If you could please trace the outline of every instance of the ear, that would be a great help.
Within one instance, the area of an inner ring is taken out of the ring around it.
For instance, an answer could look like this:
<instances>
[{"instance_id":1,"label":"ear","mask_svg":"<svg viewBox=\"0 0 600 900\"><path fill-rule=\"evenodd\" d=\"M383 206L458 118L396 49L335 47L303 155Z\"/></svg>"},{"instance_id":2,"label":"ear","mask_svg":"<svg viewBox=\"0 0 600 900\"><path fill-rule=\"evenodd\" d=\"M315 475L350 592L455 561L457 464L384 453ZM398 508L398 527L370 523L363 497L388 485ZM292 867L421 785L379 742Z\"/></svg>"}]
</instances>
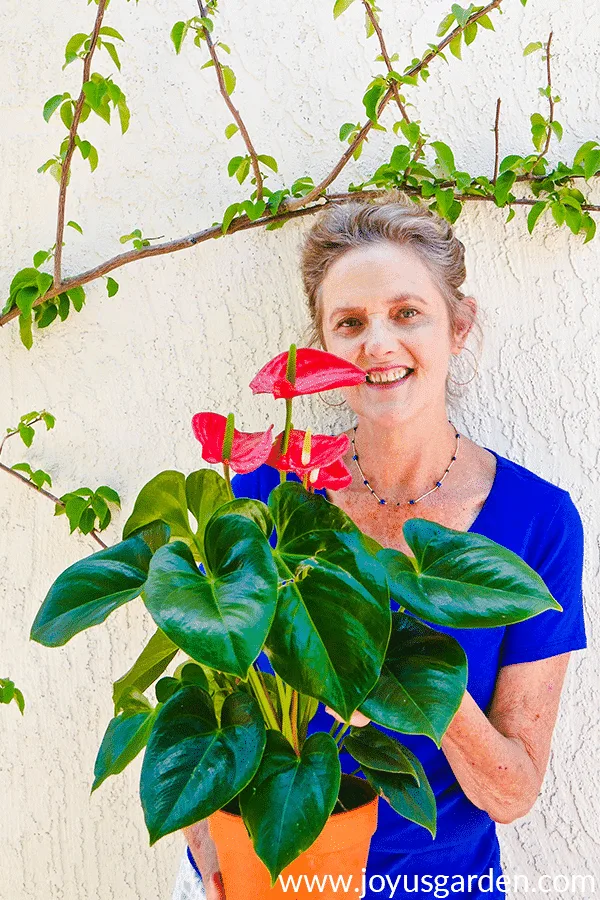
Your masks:
<instances>
[{"instance_id":1,"label":"ear","mask_svg":"<svg viewBox=\"0 0 600 900\"><path fill-rule=\"evenodd\" d=\"M463 307L466 307L464 316L459 316L453 336L452 354L457 355L462 351L469 333L476 318L478 309L476 299L471 296L465 296L462 300Z\"/></svg>"}]
</instances>

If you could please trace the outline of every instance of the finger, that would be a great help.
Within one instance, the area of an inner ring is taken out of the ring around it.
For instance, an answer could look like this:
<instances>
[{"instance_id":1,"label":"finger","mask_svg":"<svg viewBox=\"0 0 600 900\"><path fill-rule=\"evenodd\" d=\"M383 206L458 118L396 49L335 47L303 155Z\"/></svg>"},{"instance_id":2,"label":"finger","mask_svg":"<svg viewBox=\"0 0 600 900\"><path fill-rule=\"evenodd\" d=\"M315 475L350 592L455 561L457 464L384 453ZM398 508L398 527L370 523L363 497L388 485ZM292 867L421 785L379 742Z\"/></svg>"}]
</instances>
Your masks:
<instances>
[{"instance_id":1,"label":"finger","mask_svg":"<svg viewBox=\"0 0 600 900\"><path fill-rule=\"evenodd\" d=\"M207 900L226 900L222 877L220 872L215 872L211 878L207 890Z\"/></svg>"},{"instance_id":2,"label":"finger","mask_svg":"<svg viewBox=\"0 0 600 900\"><path fill-rule=\"evenodd\" d=\"M325 711L336 719L340 723L344 721L335 711L330 708L330 707L326 706Z\"/></svg>"},{"instance_id":3,"label":"finger","mask_svg":"<svg viewBox=\"0 0 600 900\"><path fill-rule=\"evenodd\" d=\"M365 727L372 720L356 710L351 717L350 724L356 727Z\"/></svg>"}]
</instances>

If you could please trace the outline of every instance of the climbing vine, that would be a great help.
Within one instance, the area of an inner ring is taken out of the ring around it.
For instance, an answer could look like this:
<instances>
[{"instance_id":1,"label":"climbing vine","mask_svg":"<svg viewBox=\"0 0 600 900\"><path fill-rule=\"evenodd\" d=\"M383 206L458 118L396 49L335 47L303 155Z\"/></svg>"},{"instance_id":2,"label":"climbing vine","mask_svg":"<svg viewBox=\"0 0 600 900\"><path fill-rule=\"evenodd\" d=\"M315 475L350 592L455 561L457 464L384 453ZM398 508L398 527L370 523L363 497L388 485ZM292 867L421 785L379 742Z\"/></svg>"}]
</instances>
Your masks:
<instances>
[{"instance_id":1,"label":"climbing vine","mask_svg":"<svg viewBox=\"0 0 600 900\"><path fill-rule=\"evenodd\" d=\"M104 20L110 0L87 0L98 7L91 32L74 34L66 43L64 68L78 62L82 66L81 85L77 98L65 91L48 98L42 112L47 123L57 112L67 131L58 152L37 169L55 178L59 185L56 232L53 246L35 252L32 265L14 274L0 319L2 325L18 317L21 339L28 349L33 345L33 327L46 328L58 318L63 322L72 310L80 311L86 299L85 285L103 277L110 298L118 292L118 282L108 274L135 261L192 247L207 240L260 226L272 231L291 219L318 211L324 203L339 203L358 193L367 199L394 187L403 190L452 223L457 220L467 202L489 202L508 211L507 224L520 206L528 208L527 225L531 234L542 215L549 211L555 224L589 241L595 236L596 223L591 213L600 210L600 206L589 203L580 186L600 173L600 143L593 139L584 142L571 161L550 162L548 156L552 143L562 141L563 128L555 113L560 100L552 81L552 32L545 41L530 41L523 54L540 53L546 80L537 90L547 103L546 115L536 110L530 115L532 152L499 156L500 99L496 102L494 168L489 174L475 174L458 168L452 148L423 131L420 120L409 115L408 108L414 108L419 84L430 77L432 64L439 60L451 64L445 50L458 61L483 31L494 31L505 0L495 0L483 6L454 4L437 28L438 41L429 43L423 55L402 66L398 53L389 53L382 28L383 10L372 0L334 0L333 15L337 20L353 4L363 3L366 39L375 38L379 48L375 59L385 70L370 81L362 98L366 120L340 124L337 137L346 148L326 176L317 185L310 174L302 174L289 185L270 190L265 181L278 174L277 160L268 153L258 151L232 98L237 83L234 69L223 61L232 51L222 40L213 41L214 21L218 13L218 0L195 0L196 14L171 26L170 37L175 53L187 52L190 42L207 57L200 68L214 68L219 91L233 120L225 129L226 140L237 139L245 150L227 160L227 174L242 186L250 179L250 194L225 207L221 219L196 233L162 243L144 236L140 228L118 238L122 244L131 242L133 247L81 273L63 278L62 253L67 227L82 232L82 226L66 217L67 196L74 156L78 153L94 172L99 163L99 151L79 132L92 113L109 124L116 114L122 134L126 132L131 118L124 90L115 79L121 71L121 51L126 39ZM400 141L367 180L340 193L328 190L351 158L359 158L370 131L389 131ZM114 65L115 74L91 71L96 59ZM399 111L399 118L385 126L381 118L390 104ZM512 192L517 184L526 192L522 197Z\"/></svg>"}]
</instances>

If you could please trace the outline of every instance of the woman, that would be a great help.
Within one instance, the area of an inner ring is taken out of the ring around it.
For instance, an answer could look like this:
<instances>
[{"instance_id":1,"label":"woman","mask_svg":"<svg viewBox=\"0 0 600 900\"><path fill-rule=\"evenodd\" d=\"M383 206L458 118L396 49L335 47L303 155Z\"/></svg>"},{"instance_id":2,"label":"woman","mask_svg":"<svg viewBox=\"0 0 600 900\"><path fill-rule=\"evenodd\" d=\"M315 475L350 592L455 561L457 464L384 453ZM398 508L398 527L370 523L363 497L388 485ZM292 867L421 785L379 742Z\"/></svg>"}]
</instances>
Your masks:
<instances>
[{"instance_id":1,"label":"woman","mask_svg":"<svg viewBox=\"0 0 600 900\"><path fill-rule=\"evenodd\" d=\"M480 533L516 552L540 573L564 612L549 610L523 623L488 629L437 628L460 641L468 657L468 688L438 750L427 737L402 735L401 740L420 757L436 795L439 819L436 840L423 828L399 816L382 800L365 876L367 897L459 896L488 899L505 897L495 823L510 823L530 812L542 787L570 651L586 648L581 589L584 538L579 514L567 492L457 432L446 413L451 358L462 353L468 334L478 327L476 301L459 290L465 278L464 247L446 222L398 194L382 203L351 202L325 210L308 234L303 251L303 279L315 332L323 348L365 369L367 382L342 391L357 420L347 433L354 443L345 461L354 476L350 487L326 496L349 514L358 526L382 544L410 554L401 526L415 515L454 529ZM210 900L223 897L215 851L203 822L184 831ZM279 480L276 470L264 465L257 472L234 478L234 493L264 499ZM321 706L309 730L328 730L333 719ZM351 724L364 725L369 720L356 711ZM349 772L356 764L342 754L342 768Z\"/></svg>"}]
</instances>

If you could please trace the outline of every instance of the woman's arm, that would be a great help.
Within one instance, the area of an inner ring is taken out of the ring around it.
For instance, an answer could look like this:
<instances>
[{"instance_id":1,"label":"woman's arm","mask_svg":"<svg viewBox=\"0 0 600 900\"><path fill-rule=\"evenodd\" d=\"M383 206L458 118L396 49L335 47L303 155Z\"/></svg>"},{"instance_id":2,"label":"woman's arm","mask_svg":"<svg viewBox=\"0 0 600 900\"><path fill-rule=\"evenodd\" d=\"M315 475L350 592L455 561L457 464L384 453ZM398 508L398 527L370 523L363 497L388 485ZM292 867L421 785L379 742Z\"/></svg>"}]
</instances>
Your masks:
<instances>
[{"instance_id":1,"label":"woman's arm","mask_svg":"<svg viewBox=\"0 0 600 900\"><path fill-rule=\"evenodd\" d=\"M193 825L182 829L196 863L200 871L205 889L207 900L225 900L225 894L223 888L219 864L215 845L210 836L208 828L208 820L204 819Z\"/></svg>"},{"instance_id":2,"label":"woman's arm","mask_svg":"<svg viewBox=\"0 0 600 900\"><path fill-rule=\"evenodd\" d=\"M504 666L500 669L490 709L486 717L470 694L466 693L442 740L442 748L457 779L467 797L478 807L487 811L494 821L507 825L528 813L534 804L541 789L550 753L551 742L570 653L566 652L543 660Z\"/></svg>"}]
</instances>

